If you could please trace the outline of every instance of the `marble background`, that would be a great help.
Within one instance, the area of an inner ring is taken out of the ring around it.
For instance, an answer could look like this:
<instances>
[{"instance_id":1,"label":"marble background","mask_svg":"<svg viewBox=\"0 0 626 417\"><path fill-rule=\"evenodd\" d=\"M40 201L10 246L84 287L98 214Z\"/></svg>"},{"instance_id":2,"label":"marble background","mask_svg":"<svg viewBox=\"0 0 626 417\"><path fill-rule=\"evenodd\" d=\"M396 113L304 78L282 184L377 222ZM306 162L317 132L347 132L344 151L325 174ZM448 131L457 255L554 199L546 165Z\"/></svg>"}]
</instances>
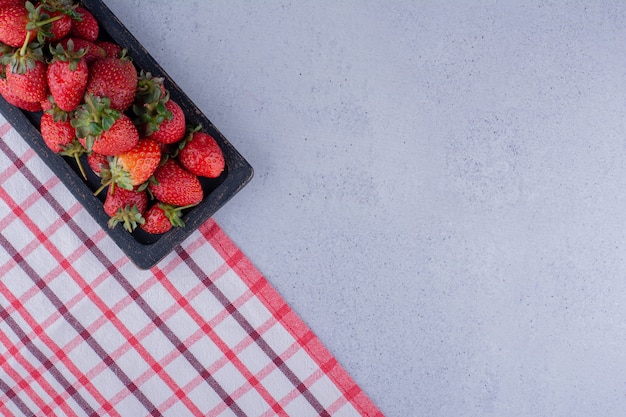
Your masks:
<instances>
[{"instance_id":1,"label":"marble background","mask_svg":"<svg viewBox=\"0 0 626 417\"><path fill-rule=\"evenodd\" d=\"M255 168L255 179L214 217L387 416L518 416L623 416L626 409L626 160L624 141L626 134L626 4L622 2L370 0L264 1L227 0L195 1L104 0L109 7Z\"/></svg>"}]
</instances>

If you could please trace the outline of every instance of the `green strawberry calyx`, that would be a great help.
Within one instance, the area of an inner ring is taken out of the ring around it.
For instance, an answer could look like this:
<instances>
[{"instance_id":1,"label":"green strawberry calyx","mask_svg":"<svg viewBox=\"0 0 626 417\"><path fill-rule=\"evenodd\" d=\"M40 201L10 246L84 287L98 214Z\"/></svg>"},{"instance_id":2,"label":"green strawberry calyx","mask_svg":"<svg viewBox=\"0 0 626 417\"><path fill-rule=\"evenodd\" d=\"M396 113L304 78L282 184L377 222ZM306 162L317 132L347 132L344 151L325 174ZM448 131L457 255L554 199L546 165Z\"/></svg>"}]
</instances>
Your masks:
<instances>
[{"instance_id":1,"label":"green strawberry calyx","mask_svg":"<svg viewBox=\"0 0 626 417\"><path fill-rule=\"evenodd\" d=\"M68 112L61 109L56 103L52 95L48 95L48 101L51 105L50 109L45 110L45 113L50 114L55 122L64 122L71 119L73 116L73 112Z\"/></svg>"},{"instance_id":2,"label":"green strawberry calyx","mask_svg":"<svg viewBox=\"0 0 626 417\"><path fill-rule=\"evenodd\" d=\"M59 12L64 14L68 16L72 19L76 21L83 21L83 15L76 11L78 4L74 4L73 0L41 0L41 3L46 11L51 12Z\"/></svg>"},{"instance_id":3,"label":"green strawberry calyx","mask_svg":"<svg viewBox=\"0 0 626 417\"><path fill-rule=\"evenodd\" d=\"M77 137L85 139L87 152L91 152L95 141L106 131L108 131L121 116L121 112L110 107L110 100L106 97L101 97L90 94L85 94L84 103L78 106L74 112L74 117L71 122L72 126L75 128Z\"/></svg>"},{"instance_id":4,"label":"green strawberry calyx","mask_svg":"<svg viewBox=\"0 0 626 417\"><path fill-rule=\"evenodd\" d=\"M171 112L166 108L166 104L169 99L169 92L163 86L164 78L153 76L150 72L146 72L142 70L138 77L138 85L132 109L134 114L138 117L134 121L136 126L145 128L145 136L149 136L156 131L158 131L161 124L167 120L171 120L173 116Z\"/></svg>"},{"instance_id":5,"label":"green strawberry calyx","mask_svg":"<svg viewBox=\"0 0 626 417\"><path fill-rule=\"evenodd\" d=\"M178 154L187 144L193 137L194 134L201 131L202 130L202 126L203 125L199 124L196 126L187 125L186 134L184 138L179 142L177 147L174 151L172 155L174 158L178 156Z\"/></svg>"},{"instance_id":6,"label":"green strawberry calyx","mask_svg":"<svg viewBox=\"0 0 626 417\"><path fill-rule=\"evenodd\" d=\"M115 187L118 186L123 189L130 190L136 189L138 191L146 190L149 184L149 180L136 187L133 184L133 180L130 172L123 168L119 162L117 156L110 156L107 158L108 162L108 168L102 173L101 171L101 183L98 189L97 188L93 195L98 195L102 190L108 186L110 186L110 193L114 192Z\"/></svg>"},{"instance_id":7,"label":"green strawberry calyx","mask_svg":"<svg viewBox=\"0 0 626 417\"><path fill-rule=\"evenodd\" d=\"M154 103L164 98L169 95L163 86L165 78L154 76L149 72L141 70L138 76L138 79L135 103L140 106Z\"/></svg>"},{"instance_id":8,"label":"green strawberry calyx","mask_svg":"<svg viewBox=\"0 0 626 417\"><path fill-rule=\"evenodd\" d=\"M175 227L183 227L186 225L182 219L182 211L193 207L198 204L193 204L185 206L175 206L161 202L158 202L157 205L164 213L174 228Z\"/></svg>"},{"instance_id":9,"label":"green strawberry calyx","mask_svg":"<svg viewBox=\"0 0 626 417\"><path fill-rule=\"evenodd\" d=\"M13 53L3 53L0 57L0 63L7 66L8 70L13 73L19 74L23 74L35 68L37 61L44 62L43 46L36 42L25 43L23 47L14 50Z\"/></svg>"},{"instance_id":10,"label":"green strawberry calyx","mask_svg":"<svg viewBox=\"0 0 626 417\"><path fill-rule=\"evenodd\" d=\"M47 14L43 3L38 4L36 7L29 1L25 1L25 7L28 11L29 21L26 25L26 29L28 32L24 46L30 42L30 31L37 31L37 41L40 43L44 43L46 39L52 37L51 28L52 30L52 23L64 17L64 14L59 14L53 17Z\"/></svg>"},{"instance_id":11,"label":"green strawberry calyx","mask_svg":"<svg viewBox=\"0 0 626 417\"><path fill-rule=\"evenodd\" d=\"M145 223L145 219L141 213L138 209L136 205L127 205L117 210L117 212L108 220L108 224L109 228L114 228L117 224L122 223L125 230L129 232L133 232L137 227L137 226Z\"/></svg>"},{"instance_id":12,"label":"green strawberry calyx","mask_svg":"<svg viewBox=\"0 0 626 417\"><path fill-rule=\"evenodd\" d=\"M15 51L15 49L5 44L0 42L0 60L3 56L7 56L11 55L12 56Z\"/></svg>"},{"instance_id":13,"label":"green strawberry calyx","mask_svg":"<svg viewBox=\"0 0 626 417\"><path fill-rule=\"evenodd\" d=\"M74 47L74 43L72 39L68 39L65 49L61 43L57 44L54 48L51 43L49 47L52 58L51 62L59 61L68 63L71 71L75 71L82 58L85 56L89 49L81 48L75 52Z\"/></svg>"}]
</instances>

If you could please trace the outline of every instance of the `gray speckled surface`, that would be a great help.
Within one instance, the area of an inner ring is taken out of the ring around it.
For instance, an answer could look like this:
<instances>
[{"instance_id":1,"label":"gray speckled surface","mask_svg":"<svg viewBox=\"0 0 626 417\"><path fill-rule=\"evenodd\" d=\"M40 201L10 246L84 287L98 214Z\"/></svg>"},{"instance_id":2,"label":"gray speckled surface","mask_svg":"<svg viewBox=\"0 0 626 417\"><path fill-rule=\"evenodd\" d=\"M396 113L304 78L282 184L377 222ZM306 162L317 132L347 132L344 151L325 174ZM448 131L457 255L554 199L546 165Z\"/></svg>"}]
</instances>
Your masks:
<instances>
[{"instance_id":1,"label":"gray speckled surface","mask_svg":"<svg viewBox=\"0 0 626 417\"><path fill-rule=\"evenodd\" d=\"M626 136L626 7L623 2L321 1L190 1L106 0L107 4L255 168L255 179L214 217L387 416L623 416L626 405L626 177L624 140Z\"/></svg>"}]
</instances>

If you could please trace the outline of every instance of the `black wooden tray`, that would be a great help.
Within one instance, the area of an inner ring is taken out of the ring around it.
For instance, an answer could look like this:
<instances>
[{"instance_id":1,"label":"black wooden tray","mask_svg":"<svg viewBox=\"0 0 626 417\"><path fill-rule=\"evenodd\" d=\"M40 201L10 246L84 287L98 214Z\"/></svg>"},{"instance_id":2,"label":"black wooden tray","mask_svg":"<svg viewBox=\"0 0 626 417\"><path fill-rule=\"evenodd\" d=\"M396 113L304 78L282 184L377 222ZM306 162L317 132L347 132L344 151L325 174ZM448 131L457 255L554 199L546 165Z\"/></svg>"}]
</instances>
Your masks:
<instances>
[{"instance_id":1,"label":"black wooden tray","mask_svg":"<svg viewBox=\"0 0 626 417\"><path fill-rule=\"evenodd\" d=\"M87 182L82 178L74 161L70 158L60 156L52 152L44 143L39 132L39 121L42 114L23 111L9 104L0 96L0 111L9 122L32 147L41 158L60 179L69 190L82 204L94 219L109 235L138 268L147 269L155 265L173 250L247 184L253 176L253 170L250 165L167 74L101 0L82 0L81 4L93 14L100 24L101 38L112 40L127 50L138 70L143 70L164 78L172 99L182 107L188 125L196 126L201 123L203 130L215 137L224 154L227 169L216 179L200 178L206 196L200 204L186 211L183 218L186 227L177 227L161 235L150 235L138 229L131 234L127 232L119 225L111 230L107 224L109 218L103 210L104 191L97 197L92 194L99 187L99 178L89 171ZM83 159L83 165L87 167L87 162Z\"/></svg>"}]
</instances>

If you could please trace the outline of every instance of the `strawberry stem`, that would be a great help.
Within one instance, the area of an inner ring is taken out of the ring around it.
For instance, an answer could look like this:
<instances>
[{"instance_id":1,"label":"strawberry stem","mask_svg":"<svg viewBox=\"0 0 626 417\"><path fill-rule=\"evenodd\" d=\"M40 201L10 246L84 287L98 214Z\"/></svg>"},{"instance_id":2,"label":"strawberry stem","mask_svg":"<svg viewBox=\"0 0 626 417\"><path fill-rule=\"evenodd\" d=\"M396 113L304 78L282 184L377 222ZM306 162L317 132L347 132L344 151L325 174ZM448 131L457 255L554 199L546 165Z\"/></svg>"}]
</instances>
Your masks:
<instances>
[{"instance_id":1,"label":"strawberry stem","mask_svg":"<svg viewBox=\"0 0 626 417\"><path fill-rule=\"evenodd\" d=\"M78 154L75 154L74 157L79 169L84 180L88 180L87 179L86 173L83 166L81 162Z\"/></svg>"},{"instance_id":2,"label":"strawberry stem","mask_svg":"<svg viewBox=\"0 0 626 417\"><path fill-rule=\"evenodd\" d=\"M89 94L85 96L85 101L89 107L91 114L93 118L93 121L99 124L101 123L100 115L95 106L92 99L90 94Z\"/></svg>"},{"instance_id":3,"label":"strawberry stem","mask_svg":"<svg viewBox=\"0 0 626 417\"><path fill-rule=\"evenodd\" d=\"M106 181L101 184L101 186L95 191L94 192L94 196L96 196L109 185L110 182L108 181Z\"/></svg>"},{"instance_id":4,"label":"strawberry stem","mask_svg":"<svg viewBox=\"0 0 626 417\"><path fill-rule=\"evenodd\" d=\"M32 32L28 31L26 36L25 41L23 45L20 50L20 56L24 56L26 55L28 46L30 42L31 33Z\"/></svg>"},{"instance_id":5,"label":"strawberry stem","mask_svg":"<svg viewBox=\"0 0 626 417\"><path fill-rule=\"evenodd\" d=\"M65 15L58 15L51 18L41 21L37 22L37 26L39 26L40 27L58 20L62 18Z\"/></svg>"},{"instance_id":6,"label":"strawberry stem","mask_svg":"<svg viewBox=\"0 0 626 417\"><path fill-rule=\"evenodd\" d=\"M64 156L73 157L79 169L83 179L87 180L87 176L84 169L83 165L79 157L84 154L85 150L82 145L79 141L75 139L74 141L67 145L62 148L60 154Z\"/></svg>"},{"instance_id":7,"label":"strawberry stem","mask_svg":"<svg viewBox=\"0 0 626 417\"><path fill-rule=\"evenodd\" d=\"M192 204L184 206L179 206L175 207L176 212L177 211L181 211L190 208L194 207L198 204L196 203L197 204Z\"/></svg>"}]
</instances>

